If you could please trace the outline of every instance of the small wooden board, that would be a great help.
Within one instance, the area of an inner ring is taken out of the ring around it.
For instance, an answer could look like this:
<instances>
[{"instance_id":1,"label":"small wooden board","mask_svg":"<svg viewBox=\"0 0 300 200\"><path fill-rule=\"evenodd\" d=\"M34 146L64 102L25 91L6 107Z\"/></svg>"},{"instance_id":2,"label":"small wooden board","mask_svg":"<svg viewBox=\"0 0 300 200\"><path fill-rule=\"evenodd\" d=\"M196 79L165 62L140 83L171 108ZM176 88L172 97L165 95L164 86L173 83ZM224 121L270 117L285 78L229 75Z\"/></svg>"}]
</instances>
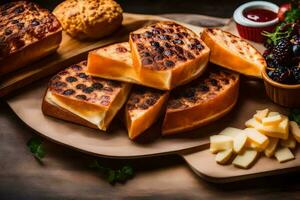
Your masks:
<instances>
[{"instance_id":1,"label":"small wooden board","mask_svg":"<svg viewBox=\"0 0 300 200\"><path fill-rule=\"evenodd\" d=\"M216 134L226 127L230 126L240 128L244 128L244 122L252 116L255 110L267 108L276 111L287 114L288 110L272 103L266 95L262 80L248 80L242 76L239 101L233 111L221 119L209 125L187 133L169 137L160 137L160 125L157 124L148 130L143 137L134 142L128 139L126 131L120 121L115 120L108 133L83 127L42 115L41 104L46 87L47 80L45 81L33 84L23 90L17 95L12 96L8 99L8 103L13 110L19 117L23 121L34 130L45 137L53 141L64 145L74 149L98 156L116 158L132 158L163 155L170 154L177 154L182 156L196 173L207 180L214 182L227 182L268 175L278 173L282 173L300 168L300 152L298 149L296 160L284 164L280 164L274 159L261 158L254 167L249 170L238 169L232 166L223 166L217 165L214 161L214 156L209 153L207 149L210 135ZM142 26L150 21L163 20L162 18L156 17L136 15L130 15L132 21L136 21ZM232 23L224 28L232 32L236 32ZM200 32L203 28L187 25L196 32ZM258 48L262 48L259 44L253 44Z\"/></svg>"}]
</instances>

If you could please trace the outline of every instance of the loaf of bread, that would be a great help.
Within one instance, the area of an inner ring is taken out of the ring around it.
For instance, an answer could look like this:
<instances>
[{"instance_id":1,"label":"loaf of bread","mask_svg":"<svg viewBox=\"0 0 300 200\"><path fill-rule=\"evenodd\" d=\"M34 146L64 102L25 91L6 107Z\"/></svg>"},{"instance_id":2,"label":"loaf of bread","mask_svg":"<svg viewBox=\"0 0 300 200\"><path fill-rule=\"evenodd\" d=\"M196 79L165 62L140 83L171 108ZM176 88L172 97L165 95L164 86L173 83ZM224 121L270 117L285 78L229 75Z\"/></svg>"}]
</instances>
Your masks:
<instances>
[{"instance_id":1,"label":"loaf of bread","mask_svg":"<svg viewBox=\"0 0 300 200\"><path fill-rule=\"evenodd\" d=\"M70 35L75 38L83 40L86 39L98 39L102 37L110 35L114 31L121 26L123 18L122 9L119 4L112 0L66 0L60 4L55 8L53 12L62 24L64 30Z\"/></svg>"},{"instance_id":2,"label":"loaf of bread","mask_svg":"<svg viewBox=\"0 0 300 200\"><path fill-rule=\"evenodd\" d=\"M98 128L105 131L116 114L124 104L130 91L131 84L101 79L92 77L85 74L86 63L85 61L72 66L60 72L51 79L42 105L42 110L44 114L92 128Z\"/></svg>"},{"instance_id":3,"label":"loaf of bread","mask_svg":"<svg viewBox=\"0 0 300 200\"><path fill-rule=\"evenodd\" d=\"M174 22L164 21L137 30L131 33L129 37L129 41L131 49L132 59L133 65L142 82L146 81L156 88L161 88L169 90L175 87L191 81L201 75L205 68L209 59L209 48L200 40L199 36L187 28Z\"/></svg>"},{"instance_id":4,"label":"loaf of bread","mask_svg":"<svg viewBox=\"0 0 300 200\"><path fill-rule=\"evenodd\" d=\"M134 139L138 137L142 133L156 122L163 113L164 112L164 108L168 98L169 92L144 87L140 86L135 86L132 91L126 104L125 109L125 120L128 133L130 139Z\"/></svg>"},{"instance_id":5,"label":"loaf of bread","mask_svg":"<svg viewBox=\"0 0 300 200\"><path fill-rule=\"evenodd\" d=\"M26 1L18 1L5 4L0 7L0 76L16 70L29 64L53 52L58 48L62 38L62 29L60 24L56 17L47 10L42 8L36 4Z\"/></svg>"},{"instance_id":6,"label":"loaf of bread","mask_svg":"<svg viewBox=\"0 0 300 200\"><path fill-rule=\"evenodd\" d=\"M266 67L266 62L262 55L256 50L253 46L243 39L223 30L219 29L205 29L201 36L202 40L206 43L211 50L210 61L211 62L221 66L240 73L249 76L257 77L261 77L262 70Z\"/></svg>"},{"instance_id":7,"label":"loaf of bread","mask_svg":"<svg viewBox=\"0 0 300 200\"><path fill-rule=\"evenodd\" d=\"M205 125L218 119L223 116L231 110L237 102L239 90L239 75L225 70L213 69L217 66L213 66L201 77L186 85L177 88L171 92L167 105L166 113L164 119L162 129L162 134L167 135L191 130Z\"/></svg>"}]
</instances>

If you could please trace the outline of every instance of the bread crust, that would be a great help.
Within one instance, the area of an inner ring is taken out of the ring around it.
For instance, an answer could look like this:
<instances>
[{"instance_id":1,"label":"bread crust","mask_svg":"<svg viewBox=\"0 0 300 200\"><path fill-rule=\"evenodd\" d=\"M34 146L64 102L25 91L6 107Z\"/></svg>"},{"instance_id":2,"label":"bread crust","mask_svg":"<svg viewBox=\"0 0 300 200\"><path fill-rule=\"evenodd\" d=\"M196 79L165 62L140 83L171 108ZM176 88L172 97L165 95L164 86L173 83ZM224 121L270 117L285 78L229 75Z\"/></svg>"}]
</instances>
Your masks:
<instances>
[{"instance_id":1,"label":"bread crust","mask_svg":"<svg viewBox=\"0 0 300 200\"><path fill-rule=\"evenodd\" d=\"M58 48L62 38L62 29L60 24L53 14L37 5L33 3L25 1L20 1L16 2L13 2L0 6L0 19L1 17L0 26L0 60L1 64L0 69L0 76L16 70L25 66L53 52Z\"/></svg>"},{"instance_id":2,"label":"bread crust","mask_svg":"<svg viewBox=\"0 0 300 200\"><path fill-rule=\"evenodd\" d=\"M237 78L231 86L227 90L217 94L202 101L198 102L191 106L187 108L177 109L167 109L164 119L162 130L162 135L168 135L187 131L203 126L220 118L230 111L236 103L238 98L239 88L239 78L237 75Z\"/></svg>"},{"instance_id":3,"label":"bread crust","mask_svg":"<svg viewBox=\"0 0 300 200\"><path fill-rule=\"evenodd\" d=\"M210 57L210 62L240 73L249 76L261 78L262 70L266 67L266 63L264 59L258 51L253 46L242 39L228 32L222 30L216 29L205 29L201 35L201 38L211 50ZM255 53L249 53L257 56L257 63L248 60L243 57L224 45L219 41L212 36L216 32L220 32L220 30L222 35L223 34L231 37L233 41L231 43L239 41L242 41L243 44L246 44L247 48L251 49Z\"/></svg>"},{"instance_id":4,"label":"bread crust","mask_svg":"<svg viewBox=\"0 0 300 200\"><path fill-rule=\"evenodd\" d=\"M42 110L43 114L49 116L59 119L63 120L77 124L87 127L94 128L92 129L97 129L99 128L95 125L76 115L72 113L67 110L56 106L46 101L45 96L44 96L42 104Z\"/></svg>"}]
</instances>

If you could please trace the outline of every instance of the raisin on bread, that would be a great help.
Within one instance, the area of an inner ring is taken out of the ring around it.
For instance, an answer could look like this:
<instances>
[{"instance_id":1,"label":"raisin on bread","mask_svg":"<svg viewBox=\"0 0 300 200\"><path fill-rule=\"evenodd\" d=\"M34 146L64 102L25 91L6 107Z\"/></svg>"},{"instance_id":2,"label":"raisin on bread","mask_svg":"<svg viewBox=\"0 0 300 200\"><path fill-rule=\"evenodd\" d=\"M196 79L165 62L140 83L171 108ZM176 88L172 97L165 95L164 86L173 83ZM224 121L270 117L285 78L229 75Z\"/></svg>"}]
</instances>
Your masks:
<instances>
[{"instance_id":1,"label":"raisin on bread","mask_svg":"<svg viewBox=\"0 0 300 200\"><path fill-rule=\"evenodd\" d=\"M47 10L42 8L36 4L26 1L19 1L15 2L11 2L0 6L0 64L1 62L0 71L0 75L6 74L29 64L36 60L53 52L58 48L62 38L62 29L60 24L54 15Z\"/></svg>"},{"instance_id":2,"label":"raisin on bread","mask_svg":"<svg viewBox=\"0 0 300 200\"><path fill-rule=\"evenodd\" d=\"M216 69L209 69L209 71L199 78L188 84L177 88L171 92L167 105L166 113L164 119L162 129L162 134L167 135L190 130L200 127L218 119L227 113L233 108L237 101L239 86L239 75L228 71Z\"/></svg>"},{"instance_id":3,"label":"raisin on bread","mask_svg":"<svg viewBox=\"0 0 300 200\"><path fill-rule=\"evenodd\" d=\"M126 104L125 109L125 121L128 133L130 139L134 139L138 137L142 133L157 121L160 116L163 112L166 103L168 98L169 92L144 87L140 86L135 86L132 91Z\"/></svg>"},{"instance_id":4,"label":"raisin on bread","mask_svg":"<svg viewBox=\"0 0 300 200\"><path fill-rule=\"evenodd\" d=\"M42 110L44 114L75 123L94 128L98 128L105 131L116 114L124 104L130 91L131 84L97 78L94 78L85 74L86 62L84 61L80 63L72 66L60 72L51 79L42 104Z\"/></svg>"},{"instance_id":5,"label":"raisin on bread","mask_svg":"<svg viewBox=\"0 0 300 200\"><path fill-rule=\"evenodd\" d=\"M207 64L209 57L209 48L200 40L199 36L187 28L174 22L165 21L150 25L130 33L129 40L134 68L142 82L146 82L156 88L169 90L179 85L181 85L194 79L203 73Z\"/></svg>"},{"instance_id":6,"label":"raisin on bread","mask_svg":"<svg viewBox=\"0 0 300 200\"><path fill-rule=\"evenodd\" d=\"M246 75L260 78L262 70L266 67L266 62L262 55L257 51L253 46L243 39L223 30L219 29L205 29L201 35L202 40L207 44L211 51L210 62L240 73Z\"/></svg>"}]
</instances>

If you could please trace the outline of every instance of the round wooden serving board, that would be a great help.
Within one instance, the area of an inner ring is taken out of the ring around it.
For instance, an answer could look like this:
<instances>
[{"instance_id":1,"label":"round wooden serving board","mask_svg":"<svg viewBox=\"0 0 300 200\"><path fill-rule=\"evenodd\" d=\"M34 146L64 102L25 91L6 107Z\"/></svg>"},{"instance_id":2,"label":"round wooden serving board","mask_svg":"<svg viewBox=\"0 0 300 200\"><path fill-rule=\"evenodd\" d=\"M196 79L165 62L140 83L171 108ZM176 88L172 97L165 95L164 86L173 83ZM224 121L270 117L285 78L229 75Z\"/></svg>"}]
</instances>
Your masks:
<instances>
[{"instance_id":1,"label":"round wooden serving board","mask_svg":"<svg viewBox=\"0 0 300 200\"><path fill-rule=\"evenodd\" d=\"M287 114L287 110L272 103L265 94L263 84L261 80L252 80L242 77L240 89L240 96L237 104L233 110L227 115L221 119L209 125L187 133L181 134L175 136L165 137L160 137L160 123L155 125L136 141L132 141L128 139L126 130L119 119L114 120L109 131L105 132L84 127L49 117L43 115L41 109L42 98L46 89L47 80L36 82L17 94L8 98L8 103L15 113L30 127L38 133L47 138L55 142L65 145L74 149L98 156L116 158L132 158L163 155L170 154L177 154L182 156L196 173L210 181L217 182L228 182L248 178L283 172L300 167L300 158L284 164L279 164L276 160L272 159L261 158L254 167L248 170L237 169L232 166L223 166L217 165L214 161L214 156L207 151L209 135L216 134L226 127L231 126L239 128L244 128L244 122L251 117L256 110L267 108ZM166 20L160 17L152 16L136 15L126 14L124 19L141 26L146 25L149 21ZM188 26L198 34L203 28L189 25ZM231 24L223 28L235 33L234 26ZM298 149L296 157L300 157L300 152ZM117 41L114 37L109 39L111 41ZM128 33L126 33L124 37L128 37Z\"/></svg>"}]
</instances>

